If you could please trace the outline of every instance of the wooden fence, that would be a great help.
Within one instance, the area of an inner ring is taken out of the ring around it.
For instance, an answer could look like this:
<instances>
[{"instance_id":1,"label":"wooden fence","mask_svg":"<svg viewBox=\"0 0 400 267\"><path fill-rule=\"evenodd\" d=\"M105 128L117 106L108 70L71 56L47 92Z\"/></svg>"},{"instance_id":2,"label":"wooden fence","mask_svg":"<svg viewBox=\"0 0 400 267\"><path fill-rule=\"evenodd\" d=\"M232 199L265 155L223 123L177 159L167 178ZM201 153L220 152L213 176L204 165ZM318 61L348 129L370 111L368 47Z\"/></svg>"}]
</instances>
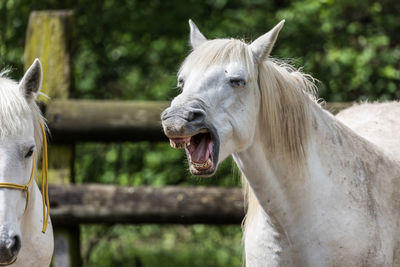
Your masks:
<instances>
[{"instance_id":1,"label":"wooden fence","mask_svg":"<svg viewBox=\"0 0 400 267\"><path fill-rule=\"evenodd\" d=\"M127 187L108 185L91 184L89 185L50 186L50 194L52 211L51 218L56 226L67 226L85 223L101 223L112 224L116 223L143 224L192 224L196 223L209 224L239 224L244 216L243 197L239 188L195 187L166 186L161 188L147 187Z\"/></svg>"},{"instance_id":2,"label":"wooden fence","mask_svg":"<svg viewBox=\"0 0 400 267\"><path fill-rule=\"evenodd\" d=\"M45 112L45 116L51 131L53 143L72 143L80 141L114 142L131 141L135 142L140 141L168 141L162 131L160 119L160 114L162 110L169 106L169 102L165 101L114 101L92 100L56 100L50 102ZM325 103L324 107L335 114L340 110L348 107L352 103Z\"/></svg>"},{"instance_id":3,"label":"wooden fence","mask_svg":"<svg viewBox=\"0 0 400 267\"><path fill-rule=\"evenodd\" d=\"M165 187L161 188L143 187L121 187L110 185L74 185L74 144L78 142L93 141L98 142L147 141L167 141L161 130L160 114L163 109L168 106L169 102L77 100L68 99L69 91L73 83L70 52L72 43L73 11L39 11L31 14L28 26L24 59L26 69L36 57L41 59L44 70L44 78L42 90L53 99L44 106L44 113L51 132L50 145L50 155L58 155L50 159L50 176L52 184L50 188L51 216L55 229L55 250L53 266L78 266L82 264L80 258L79 223L129 223L133 224L144 223L168 223L191 224L195 223L218 224L239 224L243 218L244 210L241 190L237 188L193 187ZM348 103L334 103L325 105L333 113L348 106Z\"/></svg>"}]
</instances>

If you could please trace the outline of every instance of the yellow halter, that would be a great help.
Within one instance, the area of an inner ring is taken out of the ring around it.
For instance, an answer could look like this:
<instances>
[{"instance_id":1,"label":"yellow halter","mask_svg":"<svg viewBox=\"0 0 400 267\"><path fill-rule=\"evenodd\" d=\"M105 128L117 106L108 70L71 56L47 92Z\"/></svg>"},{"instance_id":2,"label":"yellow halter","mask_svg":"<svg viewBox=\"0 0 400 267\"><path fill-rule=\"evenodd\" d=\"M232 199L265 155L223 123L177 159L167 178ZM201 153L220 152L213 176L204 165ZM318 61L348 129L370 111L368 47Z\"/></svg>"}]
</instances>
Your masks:
<instances>
[{"instance_id":1,"label":"yellow halter","mask_svg":"<svg viewBox=\"0 0 400 267\"><path fill-rule=\"evenodd\" d=\"M50 209L48 191L48 167L47 146L47 142L46 135L44 127L42 123L40 123L41 128L43 137L43 146L42 151L43 149L42 162L42 192L43 214L43 225L42 232L45 233L47 228L49 217ZM29 188L32 182L34 177L35 163L35 155L33 152L32 157L32 169L30 178L29 182L25 185L21 185L12 183L0 183L0 188L5 188L12 189L21 190L26 192L26 200L25 211L29 203L30 195Z\"/></svg>"}]
</instances>

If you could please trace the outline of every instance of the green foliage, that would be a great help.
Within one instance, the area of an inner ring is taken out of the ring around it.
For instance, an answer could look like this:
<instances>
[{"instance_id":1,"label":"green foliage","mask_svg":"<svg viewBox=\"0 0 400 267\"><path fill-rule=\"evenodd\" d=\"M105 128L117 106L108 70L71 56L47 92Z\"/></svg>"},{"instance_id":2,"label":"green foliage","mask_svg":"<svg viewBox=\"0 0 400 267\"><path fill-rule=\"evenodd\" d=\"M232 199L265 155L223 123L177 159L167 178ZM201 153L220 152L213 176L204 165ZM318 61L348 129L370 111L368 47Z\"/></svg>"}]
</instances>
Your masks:
<instances>
[{"instance_id":1,"label":"green foliage","mask_svg":"<svg viewBox=\"0 0 400 267\"><path fill-rule=\"evenodd\" d=\"M219 167L215 177L206 179L190 176L186 167L187 163L186 157L184 151L172 149L165 143L158 143L141 142L137 143L103 144L84 143L76 146L76 158L75 162L76 176L76 182L81 183L104 183L137 186L142 185L160 186L167 185L218 186L240 186L240 177L239 172L231 159L225 160Z\"/></svg>"},{"instance_id":2,"label":"green foliage","mask_svg":"<svg viewBox=\"0 0 400 267\"><path fill-rule=\"evenodd\" d=\"M272 55L281 58L294 58L297 66L304 66L304 70L320 80L320 95L328 101L348 101L368 99L395 99L399 97L400 38L398 34L400 27L398 16L400 9L400 2L393 0L376 1L322 0L270 1L250 0L225 0L189 1L175 0L167 1L151 0L147 1L115 0L96 1L84 0L75 1L69 0L62 1L48 0L39 1L3 0L0 6L0 50L1 66L14 66L17 70L12 74L19 78L22 71L22 56L25 31L30 11L34 9L51 9L74 8L76 15L76 22L74 58L75 82L76 88L74 96L81 98L121 99L143 99L162 100L169 99L176 95L175 84L175 75L180 63L189 52L187 18L192 18L208 38L233 37L251 40L265 32L283 18L286 22Z\"/></svg>"},{"instance_id":3,"label":"green foliage","mask_svg":"<svg viewBox=\"0 0 400 267\"><path fill-rule=\"evenodd\" d=\"M89 267L94 266L98 267L119 266L123 267L140 266L146 267L151 266L175 267L176 266L188 267L219 266L235 266L240 267L242 263L241 230L239 226L213 226L195 225L186 227L182 226L164 226L162 227L154 225L136 226L128 226L118 225L113 227L101 226L81 226L83 240L82 247L85 265Z\"/></svg>"},{"instance_id":4,"label":"green foliage","mask_svg":"<svg viewBox=\"0 0 400 267\"><path fill-rule=\"evenodd\" d=\"M277 11L277 15L288 20L287 30L283 32L280 42L284 48L280 52L285 57L292 57L301 58L301 65L303 61L306 69L322 82L321 95L328 100L335 101L373 100L377 99L386 100L399 98L400 64L400 52L399 37L396 33L400 28L400 23L394 10L399 10L400 6L397 1L382 1L378 2L372 1L307 1L295 1L289 8ZM300 34L304 36L294 43L296 47L285 40ZM291 21L297 22L289 25Z\"/></svg>"}]
</instances>

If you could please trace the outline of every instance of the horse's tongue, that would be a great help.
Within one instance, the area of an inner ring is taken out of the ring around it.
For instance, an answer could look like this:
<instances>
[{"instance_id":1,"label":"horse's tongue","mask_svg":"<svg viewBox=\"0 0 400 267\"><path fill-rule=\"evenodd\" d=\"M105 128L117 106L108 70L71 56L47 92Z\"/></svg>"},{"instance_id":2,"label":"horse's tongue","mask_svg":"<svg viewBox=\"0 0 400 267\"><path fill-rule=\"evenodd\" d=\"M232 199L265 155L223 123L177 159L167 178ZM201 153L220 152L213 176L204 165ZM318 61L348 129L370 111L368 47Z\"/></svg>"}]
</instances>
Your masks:
<instances>
[{"instance_id":1,"label":"horse's tongue","mask_svg":"<svg viewBox=\"0 0 400 267\"><path fill-rule=\"evenodd\" d=\"M203 163L207 161L210 155L210 153L208 143L211 141L207 138L202 138L200 142L192 153L191 156L191 160L196 163Z\"/></svg>"}]
</instances>

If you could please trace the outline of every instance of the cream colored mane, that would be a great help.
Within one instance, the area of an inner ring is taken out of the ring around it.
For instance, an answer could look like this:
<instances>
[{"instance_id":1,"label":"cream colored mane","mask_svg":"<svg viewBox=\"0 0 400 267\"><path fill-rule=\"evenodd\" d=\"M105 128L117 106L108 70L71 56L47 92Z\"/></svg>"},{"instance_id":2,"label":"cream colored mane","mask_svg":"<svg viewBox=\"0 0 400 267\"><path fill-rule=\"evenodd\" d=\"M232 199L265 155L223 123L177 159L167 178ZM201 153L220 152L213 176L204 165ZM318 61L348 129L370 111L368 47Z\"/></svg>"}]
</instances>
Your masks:
<instances>
[{"instance_id":1,"label":"cream colored mane","mask_svg":"<svg viewBox=\"0 0 400 267\"><path fill-rule=\"evenodd\" d=\"M40 124L46 125L43 117L38 106L35 101L27 102L19 88L18 83L6 77L8 72L3 70L0 74L0 140L3 140L5 137L15 135L17 134L29 126L29 113L32 116L34 125L35 141L37 148L37 152L41 151L42 141L42 136ZM37 153L36 157L38 157L40 153Z\"/></svg>"},{"instance_id":2,"label":"cream colored mane","mask_svg":"<svg viewBox=\"0 0 400 267\"><path fill-rule=\"evenodd\" d=\"M266 142L265 143L268 147L267 151L274 153L278 153L282 156L288 157L290 161L296 164L304 158L305 154L304 147L307 140L308 132L307 132L311 125L309 120L310 116L309 100L315 101L315 97L316 87L313 78L309 75L304 74L290 65L281 61L274 59L267 59L259 64L259 72L258 85L262 94L261 105L260 128L266 130L265 134Z\"/></svg>"},{"instance_id":3,"label":"cream colored mane","mask_svg":"<svg viewBox=\"0 0 400 267\"><path fill-rule=\"evenodd\" d=\"M301 71L286 63L276 59L268 58L259 64L258 73L258 85L262 96L261 103L261 111L262 115L259 119L260 128L265 130L264 143L267 147L264 151L270 151L271 153L287 159L291 163L293 168L298 168L305 159L305 148L307 140L308 132L311 126L310 100L316 103L316 89L315 80L312 76L302 73ZM242 224L244 234L248 224L257 213L259 205L255 196L252 192L245 178L242 176L242 181L247 212ZM304 171L299 169L300 172Z\"/></svg>"}]
</instances>

